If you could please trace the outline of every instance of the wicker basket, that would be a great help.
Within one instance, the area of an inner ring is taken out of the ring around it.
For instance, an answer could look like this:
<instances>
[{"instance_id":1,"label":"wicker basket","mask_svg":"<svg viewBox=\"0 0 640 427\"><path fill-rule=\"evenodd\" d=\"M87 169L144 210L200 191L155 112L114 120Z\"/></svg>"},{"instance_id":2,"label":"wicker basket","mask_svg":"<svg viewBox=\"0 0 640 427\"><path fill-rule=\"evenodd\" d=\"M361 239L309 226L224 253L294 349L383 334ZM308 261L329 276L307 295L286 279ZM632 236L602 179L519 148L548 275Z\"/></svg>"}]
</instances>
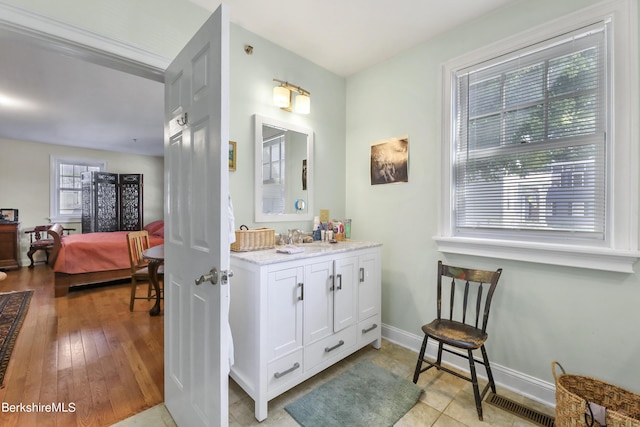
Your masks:
<instances>
[{"instance_id":1,"label":"wicker basket","mask_svg":"<svg viewBox=\"0 0 640 427\"><path fill-rule=\"evenodd\" d=\"M640 395L590 377L566 374L559 362L552 362L552 369L556 384L556 410L555 427L583 427L587 425L585 419L585 412L587 412L587 401L603 406L607 408L606 423L607 427L640 427ZM556 367L561 368L562 374L557 376ZM598 426L598 422L594 422L594 427Z\"/></svg>"},{"instance_id":2,"label":"wicker basket","mask_svg":"<svg viewBox=\"0 0 640 427\"><path fill-rule=\"evenodd\" d=\"M235 230L236 240L230 247L231 250L236 252L260 250L274 248L275 246L275 230L268 228L249 229L244 226L242 226L240 230Z\"/></svg>"}]
</instances>

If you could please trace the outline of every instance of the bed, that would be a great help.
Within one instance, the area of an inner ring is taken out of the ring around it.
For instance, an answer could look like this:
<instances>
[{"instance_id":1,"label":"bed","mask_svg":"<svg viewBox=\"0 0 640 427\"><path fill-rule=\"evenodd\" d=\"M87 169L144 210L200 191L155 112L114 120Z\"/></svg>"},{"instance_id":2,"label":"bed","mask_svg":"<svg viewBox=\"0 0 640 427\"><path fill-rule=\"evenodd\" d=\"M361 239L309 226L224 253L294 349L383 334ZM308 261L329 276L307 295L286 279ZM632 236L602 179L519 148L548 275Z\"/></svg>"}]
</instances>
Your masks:
<instances>
[{"instance_id":1,"label":"bed","mask_svg":"<svg viewBox=\"0 0 640 427\"><path fill-rule=\"evenodd\" d=\"M54 240L54 248L49 257L49 264L53 267L55 278L55 297L61 297L67 295L70 287L109 282L131 278L131 270L126 239L127 231L103 232L80 234L62 235L62 225L55 224L47 231ZM160 220L148 224L143 228L149 232L150 245L155 246L164 243L164 222Z\"/></svg>"}]
</instances>

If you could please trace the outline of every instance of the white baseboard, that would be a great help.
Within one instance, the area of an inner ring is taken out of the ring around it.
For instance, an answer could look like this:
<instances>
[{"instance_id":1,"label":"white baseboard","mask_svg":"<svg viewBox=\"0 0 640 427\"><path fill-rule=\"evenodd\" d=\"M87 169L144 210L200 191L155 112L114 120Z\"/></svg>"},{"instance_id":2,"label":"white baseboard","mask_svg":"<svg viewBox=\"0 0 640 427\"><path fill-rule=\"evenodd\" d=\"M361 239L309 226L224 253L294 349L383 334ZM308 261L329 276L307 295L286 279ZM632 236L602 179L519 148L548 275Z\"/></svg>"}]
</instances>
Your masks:
<instances>
[{"instance_id":1,"label":"white baseboard","mask_svg":"<svg viewBox=\"0 0 640 427\"><path fill-rule=\"evenodd\" d=\"M551 407L555 407L555 385L531 376L492 362L491 365L494 378L497 386L502 387L540 403ZM419 336L383 323L382 328L382 337L396 344L419 353L423 340L423 336ZM444 353L443 358L443 362L448 365L465 372L469 372L469 367L464 359ZM426 353L430 357L435 359L437 351L437 346L433 340L428 342ZM486 380L486 372L483 365L476 365L478 376Z\"/></svg>"}]
</instances>

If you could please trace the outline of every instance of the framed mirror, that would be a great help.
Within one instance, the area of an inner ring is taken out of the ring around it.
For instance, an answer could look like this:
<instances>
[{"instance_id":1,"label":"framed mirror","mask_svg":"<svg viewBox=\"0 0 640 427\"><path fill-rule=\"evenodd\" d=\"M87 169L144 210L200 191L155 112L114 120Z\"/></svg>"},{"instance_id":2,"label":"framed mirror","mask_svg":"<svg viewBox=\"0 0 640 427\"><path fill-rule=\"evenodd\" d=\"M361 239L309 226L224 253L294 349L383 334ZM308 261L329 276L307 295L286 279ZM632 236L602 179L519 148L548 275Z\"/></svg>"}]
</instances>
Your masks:
<instances>
[{"instance_id":1,"label":"framed mirror","mask_svg":"<svg viewBox=\"0 0 640 427\"><path fill-rule=\"evenodd\" d=\"M255 222L304 221L313 219L313 134L312 129L255 114Z\"/></svg>"}]
</instances>

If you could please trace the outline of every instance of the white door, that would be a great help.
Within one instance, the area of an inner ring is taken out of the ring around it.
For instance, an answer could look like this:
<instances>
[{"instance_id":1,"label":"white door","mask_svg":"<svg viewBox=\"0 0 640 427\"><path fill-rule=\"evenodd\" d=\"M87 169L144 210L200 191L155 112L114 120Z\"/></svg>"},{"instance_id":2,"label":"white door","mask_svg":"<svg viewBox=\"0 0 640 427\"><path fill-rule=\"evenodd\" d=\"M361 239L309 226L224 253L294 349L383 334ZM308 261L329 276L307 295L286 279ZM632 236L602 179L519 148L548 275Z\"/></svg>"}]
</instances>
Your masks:
<instances>
[{"instance_id":1,"label":"white door","mask_svg":"<svg viewBox=\"0 0 640 427\"><path fill-rule=\"evenodd\" d=\"M165 302L165 403L178 426L228 426L228 358L229 338L227 334L229 285L221 283L222 276L215 285L206 280L197 286L195 280L216 268L218 272L229 269L228 194L228 150L229 24L227 6L221 5L201 28L168 68L165 77Z\"/></svg>"}]
</instances>

